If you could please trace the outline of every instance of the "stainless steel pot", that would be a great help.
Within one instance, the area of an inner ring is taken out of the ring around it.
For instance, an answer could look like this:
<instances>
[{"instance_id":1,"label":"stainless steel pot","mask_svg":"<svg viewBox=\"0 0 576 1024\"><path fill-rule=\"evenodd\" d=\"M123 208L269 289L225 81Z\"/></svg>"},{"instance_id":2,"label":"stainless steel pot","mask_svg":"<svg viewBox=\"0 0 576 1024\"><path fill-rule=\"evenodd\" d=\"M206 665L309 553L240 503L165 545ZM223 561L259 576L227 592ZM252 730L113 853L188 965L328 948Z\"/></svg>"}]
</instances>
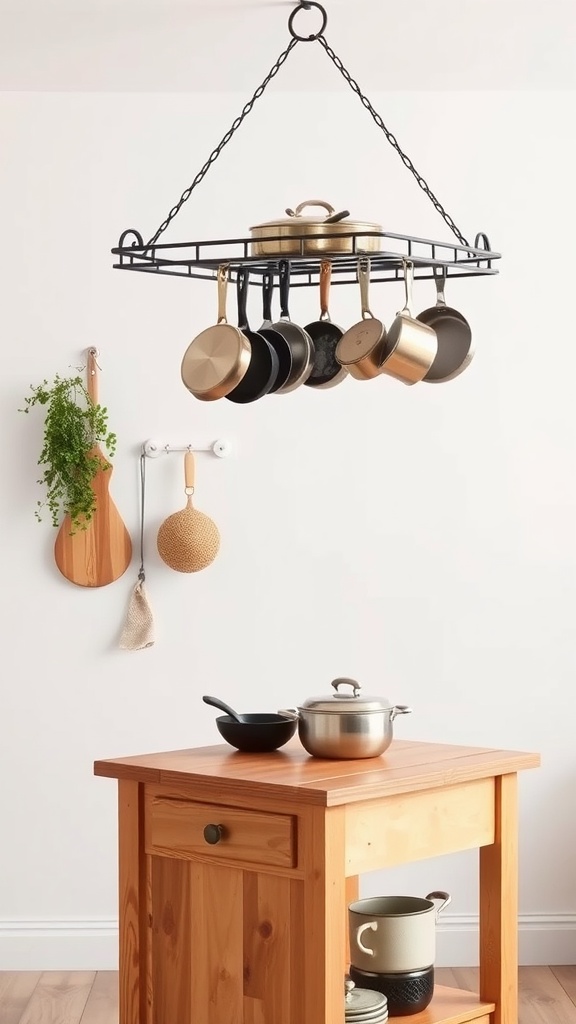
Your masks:
<instances>
[{"instance_id":1,"label":"stainless steel pot","mask_svg":"<svg viewBox=\"0 0 576 1024\"><path fill-rule=\"evenodd\" d=\"M295 708L281 710L279 714L298 719L299 739L307 752L316 757L334 759L353 759L378 757L390 746L393 736L393 721L397 715L410 713L412 709L404 705L393 705L385 698L362 696L360 684L354 680L346 678L338 678L331 683L335 693L305 700L302 705ZM340 686L352 686L352 693L340 693Z\"/></svg>"},{"instance_id":2,"label":"stainless steel pot","mask_svg":"<svg viewBox=\"0 0 576 1024\"><path fill-rule=\"evenodd\" d=\"M381 239L376 235L363 235L362 232L382 232L382 227L376 223L346 219L349 215L348 211L335 212L334 208L323 200L310 200L299 204L295 210L287 209L288 218L258 224L250 228L252 238L251 251L254 256L302 256L314 254L348 253L366 251L379 251ZM303 211L310 206L323 208L326 214L302 216ZM356 233L356 238L342 236L352 233Z\"/></svg>"}]
</instances>

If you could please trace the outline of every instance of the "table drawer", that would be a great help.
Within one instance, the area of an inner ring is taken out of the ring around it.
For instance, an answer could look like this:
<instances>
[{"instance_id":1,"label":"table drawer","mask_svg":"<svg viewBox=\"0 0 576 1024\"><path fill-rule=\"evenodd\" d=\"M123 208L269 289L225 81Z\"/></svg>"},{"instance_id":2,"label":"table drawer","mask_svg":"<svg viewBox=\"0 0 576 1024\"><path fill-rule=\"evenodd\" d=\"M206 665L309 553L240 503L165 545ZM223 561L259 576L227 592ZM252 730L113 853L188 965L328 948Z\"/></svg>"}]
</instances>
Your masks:
<instances>
[{"instance_id":1,"label":"table drawer","mask_svg":"<svg viewBox=\"0 0 576 1024\"><path fill-rule=\"evenodd\" d=\"M208 856L216 860L245 862L287 868L295 866L295 821L290 815L271 814L233 807L189 801L168 795L147 792L145 811L145 841L147 853L189 859L199 856Z\"/></svg>"}]
</instances>

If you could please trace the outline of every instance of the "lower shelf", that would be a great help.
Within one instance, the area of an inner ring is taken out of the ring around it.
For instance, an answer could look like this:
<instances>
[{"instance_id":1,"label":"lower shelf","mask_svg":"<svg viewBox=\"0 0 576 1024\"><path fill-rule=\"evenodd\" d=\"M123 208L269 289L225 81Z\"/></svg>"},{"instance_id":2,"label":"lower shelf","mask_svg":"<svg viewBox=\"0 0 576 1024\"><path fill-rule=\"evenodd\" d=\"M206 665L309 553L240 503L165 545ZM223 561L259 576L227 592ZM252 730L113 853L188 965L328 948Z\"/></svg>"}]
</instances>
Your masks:
<instances>
[{"instance_id":1,"label":"lower shelf","mask_svg":"<svg viewBox=\"0 0 576 1024\"><path fill-rule=\"evenodd\" d=\"M480 1001L476 994L436 984L432 1002L427 1009L416 1015L391 1018L392 1024L465 1024L473 1020L479 1024L490 1024L490 1015L495 1009L495 1004Z\"/></svg>"}]
</instances>

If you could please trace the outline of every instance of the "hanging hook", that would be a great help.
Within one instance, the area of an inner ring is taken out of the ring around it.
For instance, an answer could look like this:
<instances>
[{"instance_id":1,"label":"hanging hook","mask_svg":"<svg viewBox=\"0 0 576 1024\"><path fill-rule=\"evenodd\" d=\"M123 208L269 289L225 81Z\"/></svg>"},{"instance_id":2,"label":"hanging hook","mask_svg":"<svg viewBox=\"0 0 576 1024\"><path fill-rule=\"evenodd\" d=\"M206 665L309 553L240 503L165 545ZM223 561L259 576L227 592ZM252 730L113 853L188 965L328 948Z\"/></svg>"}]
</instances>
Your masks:
<instances>
[{"instance_id":1,"label":"hanging hook","mask_svg":"<svg viewBox=\"0 0 576 1024\"><path fill-rule=\"evenodd\" d=\"M315 41L323 35L327 25L327 13L324 7L315 0L300 0L297 6L292 12L289 19L288 24L289 31L293 38L299 41ZM322 23L320 28L317 32L306 35L301 35L294 29L294 21L297 14L303 10L309 11L314 8L320 12L322 19Z\"/></svg>"}]
</instances>

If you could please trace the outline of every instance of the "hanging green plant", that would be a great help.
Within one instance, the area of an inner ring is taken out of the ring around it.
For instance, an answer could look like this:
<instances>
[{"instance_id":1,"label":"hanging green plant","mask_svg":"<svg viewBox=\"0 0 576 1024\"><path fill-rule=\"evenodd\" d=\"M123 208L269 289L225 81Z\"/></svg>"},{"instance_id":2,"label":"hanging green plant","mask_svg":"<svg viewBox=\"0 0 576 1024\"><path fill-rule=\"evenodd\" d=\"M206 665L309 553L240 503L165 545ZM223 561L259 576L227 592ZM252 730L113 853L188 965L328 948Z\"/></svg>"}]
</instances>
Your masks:
<instances>
[{"instance_id":1,"label":"hanging green plant","mask_svg":"<svg viewBox=\"0 0 576 1024\"><path fill-rule=\"evenodd\" d=\"M27 413L36 405L46 406L43 445L37 464L46 467L38 483L46 488L46 498L37 502L36 519L42 521L42 510L47 507L54 527L58 527L63 516L69 513L73 532L85 528L95 512L96 500L91 484L96 473L102 469L108 470L112 466L94 449L97 444L103 444L110 457L114 455L117 435L109 431L107 408L93 403L80 376L64 378L56 375L52 384L45 380L38 387L31 386L31 396L25 398L25 407L19 411Z\"/></svg>"}]
</instances>

